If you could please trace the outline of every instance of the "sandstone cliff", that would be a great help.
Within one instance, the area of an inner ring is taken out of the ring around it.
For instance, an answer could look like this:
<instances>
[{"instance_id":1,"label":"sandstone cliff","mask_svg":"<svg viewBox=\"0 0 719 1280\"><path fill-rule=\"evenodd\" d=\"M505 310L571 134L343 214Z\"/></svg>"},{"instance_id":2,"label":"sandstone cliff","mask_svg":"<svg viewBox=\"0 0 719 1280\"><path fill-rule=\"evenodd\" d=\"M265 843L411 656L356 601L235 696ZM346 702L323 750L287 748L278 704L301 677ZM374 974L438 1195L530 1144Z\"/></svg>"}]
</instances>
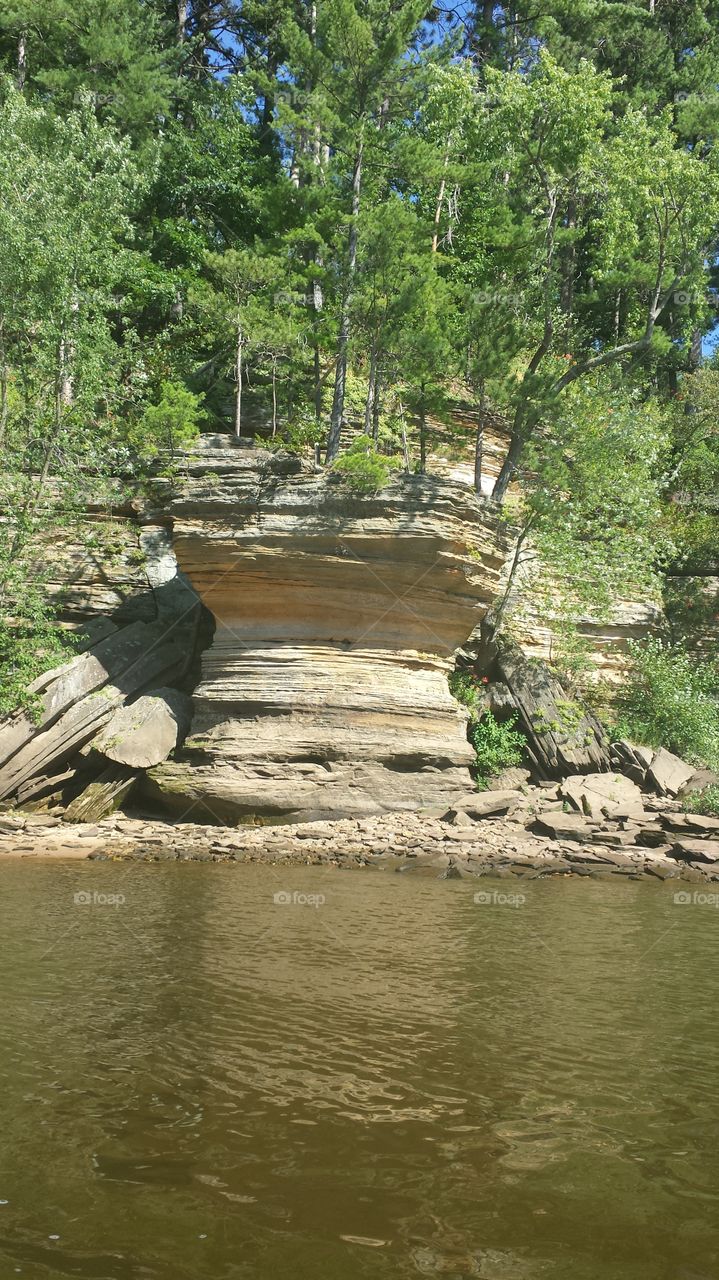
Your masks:
<instances>
[{"instance_id":1,"label":"sandstone cliff","mask_svg":"<svg viewBox=\"0 0 719 1280\"><path fill-rule=\"evenodd\" d=\"M92 821L113 802L196 822L286 822L435 806L472 786L466 712L450 695L446 679L458 653L501 593L509 539L490 502L476 498L470 486L445 476L400 475L378 495L357 496L333 475L292 457L236 444L227 436L206 438L163 500L137 500L119 516L101 509L89 511L80 538L53 547L51 588L62 598L66 624L83 627L82 655L35 682L39 719L20 711L0 725L0 797ZM522 662L479 661L471 643L463 658L494 677L488 704L518 715L529 742L528 761L540 779L609 768L600 727L585 713L566 721L564 693L542 666L525 660L544 653L549 633L542 618L526 616ZM598 642L597 667L621 663L628 636L646 630L649 619L628 614ZM173 689L191 693L191 736L163 762L157 743L182 743L187 716L178 714ZM150 726L153 707L163 722ZM148 725L152 743L139 741Z\"/></svg>"},{"instance_id":2,"label":"sandstone cliff","mask_svg":"<svg viewBox=\"0 0 719 1280\"><path fill-rule=\"evenodd\" d=\"M285 820L418 807L467 786L473 754L466 737L466 715L449 694L446 678L454 651L465 641L496 596L506 545L497 518L465 488L434 477L402 476L379 495L354 497L330 475L313 473L296 460L213 441L190 466L180 492L163 513L172 522L174 549L180 567L216 620L213 645L203 654L201 680L195 692L193 731L178 759L150 771L146 785L147 798L177 814L194 812L198 820Z\"/></svg>"}]
</instances>

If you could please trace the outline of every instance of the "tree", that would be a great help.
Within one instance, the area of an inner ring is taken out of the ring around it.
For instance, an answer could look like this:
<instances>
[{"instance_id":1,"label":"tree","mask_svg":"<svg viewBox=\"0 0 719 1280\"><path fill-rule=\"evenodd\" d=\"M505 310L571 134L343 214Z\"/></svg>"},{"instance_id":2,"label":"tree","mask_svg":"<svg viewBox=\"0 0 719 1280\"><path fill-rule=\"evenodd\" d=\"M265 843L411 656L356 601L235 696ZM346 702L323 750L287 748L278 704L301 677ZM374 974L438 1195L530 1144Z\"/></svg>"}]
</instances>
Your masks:
<instances>
[{"instance_id":1,"label":"tree","mask_svg":"<svg viewBox=\"0 0 719 1280\"><path fill-rule=\"evenodd\" d=\"M568 386L606 364L640 359L666 350L671 343L662 328L669 306L683 290L688 297L704 282L706 257L715 234L719 195L716 169L698 155L677 145L667 113L651 121L630 109L617 126L611 111L611 82L584 63L576 74L564 71L545 53L529 76L488 72L489 95L479 132L486 178L495 184L502 244L490 222L483 221L485 255L499 289L509 289L523 300L519 336L527 358L517 384L504 387L513 422L509 451L495 488L495 498L502 501L528 438ZM693 319L689 307L681 326L688 337ZM554 357L561 351L567 364L559 375Z\"/></svg>"},{"instance_id":2,"label":"tree","mask_svg":"<svg viewBox=\"0 0 719 1280\"><path fill-rule=\"evenodd\" d=\"M73 0L72 7L58 0L11 0L0 17L0 51L5 43L6 64L21 89L49 100L60 113L70 112L83 92L102 122L111 122L136 139L145 139L156 130L158 121L168 113L173 80L173 55L160 5L139 0Z\"/></svg>"},{"instance_id":3,"label":"tree","mask_svg":"<svg viewBox=\"0 0 719 1280\"><path fill-rule=\"evenodd\" d=\"M206 263L213 285L197 286L192 299L196 308L204 313L220 344L221 352L232 352L235 383L234 431L238 439L242 433L242 394L245 365L249 352L260 348L268 310L272 305L282 283L281 267L275 258L264 257L257 251L242 249L229 249L221 254L207 254Z\"/></svg>"},{"instance_id":4,"label":"tree","mask_svg":"<svg viewBox=\"0 0 719 1280\"><path fill-rule=\"evenodd\" d=\"M401 81L411 74L412 64L407 58L408 45L427 7L426 0L405 0L392 12L379 0L363 9L353 0L327 0L318 13L316 43L307 37L304 44L305 57L317 95L326 103L329 98L333 101L334 148L350 160L348 179L347 250L340 281L340 311L333 398L327 446L327 461L331 461L339 451L349 354L352 305L360 230L359 221L365 156L385 126Z\"/></svg>"},{"instance_id":5,"label":"tree","mask_svg":"<svg viewBox=\"0 0 719 1280\"><path fill-rule=\"evenodd\" d=\"M672 536L663 518L663 491L670 444L670 415L667 406L637 389L629 390L617 370L608 367L573 385L552 422L537 430L526 445L523 486L509 503L509 518L519 532L503 598L494 618L495 631L511 619L512 608L519 597L523 608L550 622L553 631L569 651L573 651L578 619L587 616L607 620L618 599L657 600L661 590L661 572L674 551Z\"/></svg>"}]
</instances>

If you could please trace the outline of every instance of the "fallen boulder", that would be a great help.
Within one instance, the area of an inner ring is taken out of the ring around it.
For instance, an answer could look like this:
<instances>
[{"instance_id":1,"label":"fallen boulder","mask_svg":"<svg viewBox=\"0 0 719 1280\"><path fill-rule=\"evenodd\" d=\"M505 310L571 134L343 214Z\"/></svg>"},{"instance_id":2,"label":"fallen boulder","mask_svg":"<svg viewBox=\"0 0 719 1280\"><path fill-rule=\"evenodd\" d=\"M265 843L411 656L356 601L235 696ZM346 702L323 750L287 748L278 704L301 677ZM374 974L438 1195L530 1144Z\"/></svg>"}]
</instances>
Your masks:
<instances>
[{"instance_id":1,"label":"fallen boulder","mask_svg":"<svg viewBox=\"0 0 719 1280\"><path fill-rule=\"evenodd\" d=\"M116 647L112 668L105 654L93 676L95 687L88 693L83 681L81 696L74 687L72 692L63 691L59 704L68 708L56 716L56 691L54 685L49 688L48 697L52 711L46 709L46 719L27 736L22 746L7 760L0 773L0 799L10 795L29 779L48 773L58 765L67 761L107 723L115 711L130 697L160 679L171 679L183 673L188 656L173 637L171 630L161 624L137 623L109 637ZM80 658L63 670L63 677L72 675L75 663L97 662L97 650ZM111 668L115 674L108 682L108 672Z\"/></svg>"},{"instance_id":2,"label":"fallen boulder","mask_svg":"<svg viewBox=\"0 0 719 1280\"><path fill-rule=\"evenodd\" d=\"M709 787L715 787L719 786L719 774L712 770L708 769L698 769L681 789L679 795L682 796L693 793L697 791L703 791Z\"/></svg>"},{"instance_id":3,"label":"fallen boulder","mask_svg":"<svg viewBox=\"0 0 719 1280\"><path fill-rule=\"evenodd\" d=\"M690 813L668 813L661 815L662 826L667 830L673 833L692 835L715 835L719 839L719 818Z\"/></svg>"},{"instance_id":4,"label":"fallen boulder","mask_svg":"<svg viewBox=\"0 0 719 1280\"><path fill-rule=\"evenodd\" d=\"M486 782L487 790L493 791L520 790L528 785L530 778L530 771L522 768L508 768Z\"/></svg>"},{"instance_id":5,"label":"fallen boulder","mask_svg":"<svg viewBox=\"0 0 719 1280\"><path fill-rule=\"evenodd\" d=\"M443 816L444 821L453 821L457 813L461 811L473 819L479 819L492 816L505 814L518 803L520 797L517 791L513 790L495 791L479 792L453 800L452 805Z\"/></svg>"},{"instance_id":6,"label":"fallen boulder","mask_svg":"<svg viewBox=\"0 0 719 1280\"><path fill-rule=\"evenodd\" d=\"M527 739L527 755L537 778L558 779L569 773L604 771L610 767L609 745L601 725L590 711L568 698L563 686L543 661L526 658L518 648L507 646L498 656L497 662L502 681L509 691L514 709L519 717L519 726Z\"/></svg>"},{"instance_id":7,"label":"fallen boulder","mask_svg":"<svg viewBox=\"0 0 719 1280\"><path fill-rule=\"evenodd\" d=\"M192 702L189 696L175 689L164 687L153 691L118 709L90 745L109 760L136 768L150 768L165 760L176 746L183 741L189 729L192 716Z\"/></svg>"},{"instance_id":8,"label":"fallen boulder","mask_svg":"<svg viewBox=\"0 0 719 1280\"><path fill-rule=\"evenodd\" d=\"M654 755L646 776L647 785L661 796L677 796L682 789L695 775L696 769L688 764L679 757L661 747Z\"/></svg>"},{"instance_id":9,"label":"fallen boulder","mask_svg":"<svg viewBox=\"0 0 719 1280\"><path fill-rule=\"evenodd\" d=\"M644 805L639 787L630 779L621 774L613 773L596 773L584 775L576 775L566 778L560 786L560 794L579 813L591 818L642 818L644 814Z\"/></svg>"},{"instance_id":10,"label":"fallen boulder","mask_svg":"<svg viewBox=\"0 0 719 1280\"><path fill-rule=\"evenodd\" d=\"M622 773L639 786L645 786L646 776L654 755L654 749L634 744L622 739L612 744L610 753L612 764L617 771Z\"/></svg>"},{"instance_id":11,"label":"fallen boulder","mask_svg":"<svg viewBox=\"0 0 719 1280\"><path fill-rule=\"evenodd\" d=\"M137 773L126 765L111 763L103 773L86 787L70 804L63 815L63 821L69 823L94 823L109 815L128 797L137 779Z\"/></svg>"},{"instance_id":12,"label":"fallen boulder","mask_svg":"<svg viewBox=\"0 0 719 1280\"><path fill-rule=\"evenodd\" d=\"M533 825L542 833L550 836L554 839L590 842L597 840L598 824L590 822L587 818L578 813L550 812L543 812L538 815Z\"/></svg>"},{"instance_id":13,"label":"fallen boulder","mask_svg":"<svg viewBox=\"0 0 719 1280\"><path fill-rule=\"evenodd\" d=\"M673 844L672 853L675 858L692 862L713 863L719 862L719 840L681 838Z\"/></svg>"}]
</instances>

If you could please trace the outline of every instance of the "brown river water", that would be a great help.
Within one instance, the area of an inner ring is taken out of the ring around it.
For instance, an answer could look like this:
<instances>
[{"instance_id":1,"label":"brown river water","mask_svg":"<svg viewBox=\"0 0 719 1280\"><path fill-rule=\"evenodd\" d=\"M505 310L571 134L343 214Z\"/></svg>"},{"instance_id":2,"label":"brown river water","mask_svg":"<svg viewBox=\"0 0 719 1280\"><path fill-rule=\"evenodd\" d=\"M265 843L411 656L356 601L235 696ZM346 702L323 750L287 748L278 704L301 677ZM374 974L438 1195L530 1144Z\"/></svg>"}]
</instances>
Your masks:
<instances>
[{"instance_id":1,"label":"brown river water","mask_svg":"<svg viewBox=\"0 0 719 1280\"><path fill-rule=\"evenodd\" d=\"M692 886L586 882L437 882L388 873L266 866L7 863L0 867L2 1014L0 1030L0 1280L65 1280L376 1280L430 1276L520 1280L715 1280L719 1275L719 1027L717 1015L718 906Z\"/></svg>"}]
</instances>

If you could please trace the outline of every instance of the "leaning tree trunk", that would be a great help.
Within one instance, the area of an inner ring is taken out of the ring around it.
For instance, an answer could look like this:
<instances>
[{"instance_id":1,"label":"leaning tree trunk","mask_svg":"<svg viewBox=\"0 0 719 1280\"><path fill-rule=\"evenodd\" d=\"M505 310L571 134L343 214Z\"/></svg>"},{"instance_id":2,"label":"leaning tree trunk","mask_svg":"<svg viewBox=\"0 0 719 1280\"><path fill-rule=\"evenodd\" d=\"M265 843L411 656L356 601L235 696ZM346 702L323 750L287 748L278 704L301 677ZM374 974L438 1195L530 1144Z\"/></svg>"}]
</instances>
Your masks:
<instances>
[{"instance_id":1,"label":"leaning tree trunk","mask_svg":"<svg viewBox=\"0 0 719 1280\"><path fill-rule=\"evenodd\" d=\"M492 496L497 503L503 503L508 488L513 478L521 454L522 444L521 436L515 431L512 435L508 451L493 490Z\"/></svg>"},{"instance_id":2,"label":"leaning tree trunk","mask_svg":"<svg viewBox=\"0 0 719 1280\"><path fill-rule=\"evenodd\" d=\"M342 309L338 346L335 383L326 455L327 462L331 462L339 451L344 408L350 329L350 312L357 257L358 235L358 222L360 203L364 138L364 124L360 128L353 172L352 199L347 280Z\"/></svg>"}]
</instances>

